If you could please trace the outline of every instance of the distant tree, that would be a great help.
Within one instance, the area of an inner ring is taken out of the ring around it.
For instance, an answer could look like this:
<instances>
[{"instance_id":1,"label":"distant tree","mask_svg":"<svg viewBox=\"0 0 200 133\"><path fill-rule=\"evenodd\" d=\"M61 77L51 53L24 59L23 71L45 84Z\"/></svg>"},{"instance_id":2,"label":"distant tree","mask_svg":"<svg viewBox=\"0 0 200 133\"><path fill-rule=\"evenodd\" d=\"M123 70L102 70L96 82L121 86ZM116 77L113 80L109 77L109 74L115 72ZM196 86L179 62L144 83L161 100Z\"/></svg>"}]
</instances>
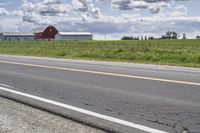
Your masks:
<instances>
[{"instance_id":1,"label":"distant tree","mask_svg":"<svg viewBox=\"0 0 200 133\"><path fill-rule=\"evenodd\" d=\"M133 37L125 36L120 39L122 40L133 40Z\"/></svg>"},{"instance_id":2,"label":"distant tree","mask_svg":"<svg viewBox=\"0 0 200 133\"><path fill-rule=\"evenodd\" d=\"M184 32L183 35L182 39L186 39L186 34Z\"/></svg>"},{"instance_id":3,"label":"distant tree","mask_svg":"<svg viewBox=\"0 0 200 133\"><path fill-rule=\"evenodd\" d=\"M200 39L200 36L198 35L197 34L196 39Z\"/></svg>"},{"instance_id":4,"label":"distant tree","mask_svg":"<svg viewBox=\"0 0 200 133\"><path fill-rule=\"evenodd\" d=\"M178 39L178 34L176 32L172 32L172 39Z\"/></svg>"},{"instance_id":5,"label":"distant tree","mask_svg":"<svg viewBox=\"0 0 200 133\"><path fill-rule=\"evenodd\" d=\"M137 37L127 36L125 36L120 39L122 40L139 40L141 38Z\"/></svg>"},{"instance_id":6,"label":"distant tree","mask_svg":"<svg viewBox=\"0 0 200 133\"><path fill-rule=\"evenodd\" d=\"M141 40L144 40L143 36L141 36Z\"/></svg>"},{"instance_id":7,"label":"distant tree","mask_svg":"<svg viewBox=\"0 0 200 133\"><path fill-rule=\"evenodd\" d=\"M153 40L155 38L153 36L149 36L148 39L149 40Z\"/></svg>"},{"instance_id":8,"label":"distant tree","mask_svg":"<svg viewBox=\"0 0 200 133\"><path fill-rule=\"evenodd\" d=\"M167 35L163 35L158 39L170 39L172 38Z\"/></svg>"},{"instance_id":9,"label":"distant tree","mask_svg":"<svg viewBox=\"0 0 200 133\"><path fill-rule=\"evenodd\" d=\"M172 33L173 32L170 31L166 32L166 36L165 34L166 39L171 39L172 37Z\"/></svg>"},{"instance_id":10,"label":"distant tree","mask_svg":"<svg viewBox=\"0 0 200 133\"><path fill-rule=\"evenodd\" d=\"M147 36L145 36L145 40L148 40Z\"/></svg>"},{"instance_id":11,"label":"distant tree","mask_svg":"<svg viewBox=\"0 0 200 133\"><path fill-rule=\"evenodd\" d=\"M166 31L166 34L160 37L162 38L159 39L178 39L178 34L176 32L172 31L168 31L167 33Z\"/></svg>"},{"instance_id":12,"label":"distant tree","mask_svg":"<svg viewBox=\"0 0 200 133\"><path fill-rule=\"evenodd\" d=\"M139 37L134 37L133 40L139 40Z\"/></svg>"},{"instance_id":13,"label":"distant tree","mask_svg":"<svg viewBox=\"0 0 200 133\"><path fill-rule=\"evenodd\" d=\"M178 34L177 33L172 31L173 32L169 32L172 34L170 36L172 37L169 39L178 39Z\"/></svg>"}]
</instances>

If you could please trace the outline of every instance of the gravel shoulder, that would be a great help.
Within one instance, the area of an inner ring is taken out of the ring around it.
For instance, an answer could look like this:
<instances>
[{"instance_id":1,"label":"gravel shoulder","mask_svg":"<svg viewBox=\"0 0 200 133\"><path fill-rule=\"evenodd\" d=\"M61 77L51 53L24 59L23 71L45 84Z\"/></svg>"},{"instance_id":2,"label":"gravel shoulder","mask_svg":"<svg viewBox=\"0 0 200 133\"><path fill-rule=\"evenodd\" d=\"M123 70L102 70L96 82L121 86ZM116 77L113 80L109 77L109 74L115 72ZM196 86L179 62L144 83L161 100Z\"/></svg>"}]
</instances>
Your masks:
<instances>
[{"instance_id":1,"label":"gravel shoulder","mask_svg":"<svg viewBox=\"0 0 200 133\"><path fill-rule=\"evenodd\" d=\"M11 100L4 98L0 97L0 133L105 133L104 131L98 130L76 122L55 115L41 110L37 109L31 107Z\"/></svg>"}]
</instances>

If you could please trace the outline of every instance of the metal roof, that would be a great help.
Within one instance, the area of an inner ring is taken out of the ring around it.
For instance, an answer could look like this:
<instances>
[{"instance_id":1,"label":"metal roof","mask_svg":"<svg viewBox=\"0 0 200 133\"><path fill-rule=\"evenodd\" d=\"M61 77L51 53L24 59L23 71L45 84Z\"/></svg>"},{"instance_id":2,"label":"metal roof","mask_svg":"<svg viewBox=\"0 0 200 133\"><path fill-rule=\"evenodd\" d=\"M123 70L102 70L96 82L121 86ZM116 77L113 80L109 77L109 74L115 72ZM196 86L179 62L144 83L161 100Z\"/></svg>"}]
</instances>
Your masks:
<instances>
[{"instance_id":1,"label":"metal roof","mask_svg":"<svg viewBox=\"0 0 200 133\"><path fill-rule=\"evenodd\" d=\"M34 36L34 34L33 33L23 32L2 32L2 35L7 36Z\"/></svg>"},{"instance_id":2,"label":"metal roof","mask_svg":"<svg viewBox=\"0 0 200 133\"><path fill-rule=\"evenodd\" d=\"M33 29L32 30L33 33L41 33L45 31L45 29L47 29L49 27L54 27L55 29L55 27L51 25L47 26L49 25L42 25L44 26L40 26Z\"/></svg>"},{"instance_id":3,"label":"metal roof","mask_svg":"<svg viewBox=\"0 0 200 133\"><path fill-rule=\"evenodd\" d=\"M58 32L58 34L63 35L92 35L92 33L88 32Z\"/></svg>"}]
</instances>

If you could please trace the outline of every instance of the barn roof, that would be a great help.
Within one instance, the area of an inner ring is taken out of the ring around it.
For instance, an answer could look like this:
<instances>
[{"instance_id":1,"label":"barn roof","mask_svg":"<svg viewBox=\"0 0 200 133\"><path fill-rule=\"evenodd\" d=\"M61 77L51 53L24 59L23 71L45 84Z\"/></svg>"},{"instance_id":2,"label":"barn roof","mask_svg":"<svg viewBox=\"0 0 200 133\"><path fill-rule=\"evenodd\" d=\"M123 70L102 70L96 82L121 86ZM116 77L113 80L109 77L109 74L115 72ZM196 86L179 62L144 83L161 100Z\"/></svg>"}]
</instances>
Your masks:
<instances>
[{"instance_id":1,"label":"barn roof","mask_svg":"<svg viewBox=\"0 0 200 133\"><path fill-rule=\"evenodd\" d=\"M57 33L64 36L65 35L92 35L92 33L88 32L59 32Z\"/></svg>"},{"instance_id":2,"label":"barn roof","mask_svg":"<svg viewBox=\"0 0 200 133\"><path fill-rule=\"evenodd\" d=\"M33 33L23 32L2 32L2 35L7 36L34 36L34 34Z\"/></svg>"},{"instance_id":3,"label":"barn roof","mask_svg":"<svg viewBox=\"0 0 200 133\"><path fill-rule=\"evenodd\" d=\"M48 27L52 27L56 29L57 30L54 26L50 25L48 26L41 26L34 29L32 29L33 33L41 33L45 31Z\"/></svg>"}]
</instances>

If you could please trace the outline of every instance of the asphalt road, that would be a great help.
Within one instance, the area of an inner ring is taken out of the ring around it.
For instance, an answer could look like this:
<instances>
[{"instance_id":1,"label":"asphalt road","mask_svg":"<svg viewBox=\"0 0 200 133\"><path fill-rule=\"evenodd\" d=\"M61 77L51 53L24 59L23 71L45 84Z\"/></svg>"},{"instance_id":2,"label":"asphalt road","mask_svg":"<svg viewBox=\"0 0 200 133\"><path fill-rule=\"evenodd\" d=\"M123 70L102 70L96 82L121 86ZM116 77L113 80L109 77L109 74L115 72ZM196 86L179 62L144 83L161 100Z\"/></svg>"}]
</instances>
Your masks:
<instances>
[{"instance_id":1,"label":"asphalt road","mask_svg":"<svg viewBox=\"0 0 200 133\"><path fill-rule=\"evenodd\" d=\"M12 56L6 56L0 55L0 83L12 86L14 90L53 100L84 109L123 120L131 122L152 128L172 133L180 132L184 130L187 130L192 133L200 133L200 69L172 67L151 65L143 65L123 63L112 63L89 61L65 60L45 58L41 58Z\"/></svg>"}]
</instances>

